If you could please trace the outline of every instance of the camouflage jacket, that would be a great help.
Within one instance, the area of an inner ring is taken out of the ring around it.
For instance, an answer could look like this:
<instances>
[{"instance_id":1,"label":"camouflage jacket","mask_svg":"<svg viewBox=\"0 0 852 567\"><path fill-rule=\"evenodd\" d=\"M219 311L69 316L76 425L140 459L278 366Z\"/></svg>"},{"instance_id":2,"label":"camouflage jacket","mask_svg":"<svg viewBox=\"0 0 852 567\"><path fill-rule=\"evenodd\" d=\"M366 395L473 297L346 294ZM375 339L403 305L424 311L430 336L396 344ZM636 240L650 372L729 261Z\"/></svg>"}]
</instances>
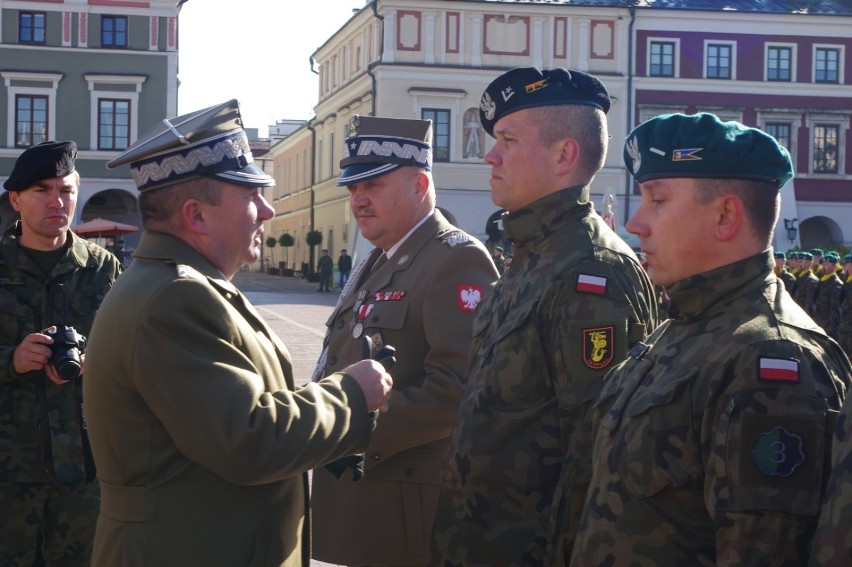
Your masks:
<instances>
[{"instance_id":1,"label":"camouflage jacket","mask_svg":"<svg viewBox=\"0 0 852 567\"><path fill-rule=\"evenodd\" d=\"M852 358L852 274L846 280L841 291L838 309L837 339L841 346L849 357Z\"/></svg>"},{"instance_id":2,"label":"camouflage jacket","mask_svg":"<svg viewBox=\"0 0 852 567\"><path fill-rule=\"evenodd\" d=\"M640 340L653 328L658 318L654 289L632 250L606 226L588 201L588 187L573 187L542 198L528 207L504 216L503 228L514 244L514 260L481 303L475 319L470 365L442 476L442 486L432 544L432 565L553 565L572 543L590 467L591 430L586 416L601 387L605 372L625 357L630 346Z\"/></svg>"},{"instance_id":3,"label":"camouflage jacket","mask_svg":"<svg viewBox=\"0 0 852 567\"><path fill-rule=\"evenodd\" d=\"M812 317L816 323L822 327L829 335L836 338L836 334L838 323L838 311L840 299L840 294L843 287L843 283L835 272L820 277L816 290L813 305Z\"/></svg>"},{"instance_id":4,"label":"camouflage jacket","mask_svg":"<svg viewBox=\"0 0 852 567\"><path fill-rule=\"evenodd\" d=\"M610 374L595 408L594 421L598 429L593 455L594 468L572 562L572 566L633 565L801 566L805 563L818 516L833 423L852 377L849 361L837 345L793 302L772 270L773 257L767 252L681 281L668 288L672 299L671 318L631 352L628 359Z\"/></svg>"},{"instance_id":5,"label":"camouflage jacket","mask_svg":"<svg viewBox=\"0 0 852 567\"><path fill-rule=\"evenodd\" d=\"M802 271L798 274L795 286L791 294L798 305L810 315L812 314L813 304L819 279L810 269Z\"/></svg>"},{"instance_id":6,"label":"camouflage jacket","mask_svg":"<svg viewBox=\"0 0 852 567\"><path fill-rule=\"evenodd\" d=\"M785 288L791 294L796 282L796 276L791 272L785 268L778 276L784 282Z\"/></svg>"},{"instance_id":7,"label":"camouflage jacket","mask_svg":"<svg viewBox=\"0 0 852 567\"><path fill-rule=\"evenodd\" d=\"M837 423L832 451L832 462L833 468L819 520L810 562L811 567L847 567L852 564L852 545L850 541L850 530L852 526L852 399L846 398Z\"/></svg>"},{"instance_id":8,"label":"camouflage jacket","mask_svg":"<svg viewBox=\"0 0 852 567\"><path fill-rule=\"evenodd\" d=\"M0 372L0 481L47 482L50 476L62 483L72 484L83 481L86 475L85 454L82 437L81 398L79 379L62 385L54 385L42 370L18 374L12 365L12 355L25 336L56 324L69 324L79 333L88 336L97 308L121 271L118 260L108 251L69 232L71 245L49 275L45 276L19 246L20 226L9 229L0 242ZM88 478L93 479L93 468L88 466ZM51 308L51 295L56 298Z\"/></svg>"}]
</instances>

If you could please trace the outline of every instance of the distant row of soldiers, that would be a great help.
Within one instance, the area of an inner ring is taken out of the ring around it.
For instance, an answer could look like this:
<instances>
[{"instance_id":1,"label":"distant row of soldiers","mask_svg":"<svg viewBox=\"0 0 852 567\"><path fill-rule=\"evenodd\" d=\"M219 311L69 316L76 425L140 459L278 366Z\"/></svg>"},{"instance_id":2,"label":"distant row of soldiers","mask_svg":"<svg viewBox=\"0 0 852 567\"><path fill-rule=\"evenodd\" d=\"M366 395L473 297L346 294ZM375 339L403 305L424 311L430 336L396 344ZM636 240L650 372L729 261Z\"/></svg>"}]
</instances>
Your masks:
<instances>
[{"instance_id":1,"label":"distant row of soldiers","mask_svg":"<svg viewBox=\"0 0 852 567\"><path fill-rule=\"evenodd\" d=\"M827 333L838 341L848 355L852 358L852 254L847 254L841 259L838 253L834 251L823 252L820 248L807 251L791 251L786 255L780 251L775 253L776 273L783 281L786 288L796 301Z\"/></svg>"}]
</instances>

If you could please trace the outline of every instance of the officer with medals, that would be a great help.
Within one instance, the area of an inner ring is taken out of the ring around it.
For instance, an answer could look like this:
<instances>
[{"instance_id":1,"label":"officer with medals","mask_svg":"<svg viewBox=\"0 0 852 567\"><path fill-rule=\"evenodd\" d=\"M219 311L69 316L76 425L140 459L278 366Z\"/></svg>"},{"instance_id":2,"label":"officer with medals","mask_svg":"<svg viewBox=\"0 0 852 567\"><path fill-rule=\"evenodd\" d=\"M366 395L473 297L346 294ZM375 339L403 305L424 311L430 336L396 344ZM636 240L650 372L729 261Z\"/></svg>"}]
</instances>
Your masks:
<instances>
[{"instance_id":1,"label":"officer with medals","mask_svg":"<svg viewBox=\"0 0 852 567\"><path fill-rule=\"evenodd\" d=\"M425 565L437 499L440 467L459 399L471 339L474 310L499 275L485 246L448 222L438 209L432 172L431 121L361 116L352 117L337 185L348 188L352 213L362 234L376 247L354 269L327 324L328 330L315 376L324 376L372 354L365 344L377 349L384 345L396 347L396 363L390 371L395 385L388 411L380 417L365 454L363 478L354 483L352 475L338 467L314 470L312 502L314 558L341 565Z\"/></svg>"},{"instance_id":2,"label":"officer with medals","mask_svg":"<svg viewBox=\"0 0 852 567\"><path fill-rule=\"evenodd\" d=\"M779 190L794 176L790 155L775 139L761 131L705 113L661 115L639 125L627 137L623 160L640 186L642 201L625 227L639 238L653 283L665 286L671 298L670 318L631 351L627 360L610 373L596 404L592 477L571 566L642 565L665 567L684 565L762 566L806 565L827 477L832 425L852 380L850 362L837 344L795 303L773 272L771 241L780 205Z\"/></svg>"}]
</instances>

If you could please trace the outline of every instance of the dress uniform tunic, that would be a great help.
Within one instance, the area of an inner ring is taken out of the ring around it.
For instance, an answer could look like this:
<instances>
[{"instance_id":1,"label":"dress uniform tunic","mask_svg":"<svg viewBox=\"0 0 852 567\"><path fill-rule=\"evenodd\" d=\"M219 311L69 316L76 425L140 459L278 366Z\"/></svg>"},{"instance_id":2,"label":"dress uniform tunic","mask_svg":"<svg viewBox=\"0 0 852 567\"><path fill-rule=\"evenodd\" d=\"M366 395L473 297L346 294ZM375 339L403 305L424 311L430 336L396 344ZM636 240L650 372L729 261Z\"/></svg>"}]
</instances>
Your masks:
<instances>
[{"instance_id":1,"label":"dress uniform tunic","mask_svg":"<svg viewBox=\"0 0 852 567\"><path fill-rule=\"evenodd\" d=\"M101 478L102 502L96 533L93 566L296 566L309 566L308 478L304 471L366 447L372 426L361 389L352 378L340 374L295 390L290 356L281 342L242 295L211 263L179 238L146 231L130 267L104 301L92 333L87 358L86 397L92 447Z\"/></svg>"},{"instance_id":2,"label":"dress uniform tunic","mask_svg":"<svg viewBox=\"0 0 852 567\"><path fill-rule=\"evenodd\" d=\"M611 374L596 406L595 421L599 428L593 453L595 466L571 565L585 566L777 565L799 566L806 563L827 472L832 424L850 384L849 362L838 346L794 303L772 271L772 259L769 251L686 279L667 288L671 297L670 319L631 352L629 358Z\"/></svg>"},{"instance_id":3,"label":"dress uniform tunic","mask_svg":"<svg viewBox=\"0 0 852 567\"><path fill-rule=\"evenodd\" d=\"M605 372L625 357L630 346L645 337L656 324L657 310L654 289L634 253L597 215L588 201L588 187L575 186L544 197L528 206L503 217L503 227L515 250L513 262L477 311L469 370L442 475L442 488L432 546L434 566L553 565L572 544L589 472L592 431L586 416L601 387Z\"/></svg>"},{"instance_id":4,"label":"dress uniform tunic","mask_svg":"<svg viewBox=\"0 0 852 567\"><path fill-rule=\"evenodd\" d=\"M470 344L475 306L499 276L484 245L450 224L437 209L405 240L388 261L371 273L369 269L382 250L374 249L364 266L357 268L338 305L329 319L325 359L320 361L322 376L364 358L364 336L370 336L376 348L381 343L396 347L396 363L390 370L395 384L389 410L380 417L366 452L364 477L354 483L349 473L338 479L322 468L314 471L312 505L314 517L314 557L320 560L350 565L425 565L437 499L441 465L459 399Z\"/></svg>"}]
</instances>

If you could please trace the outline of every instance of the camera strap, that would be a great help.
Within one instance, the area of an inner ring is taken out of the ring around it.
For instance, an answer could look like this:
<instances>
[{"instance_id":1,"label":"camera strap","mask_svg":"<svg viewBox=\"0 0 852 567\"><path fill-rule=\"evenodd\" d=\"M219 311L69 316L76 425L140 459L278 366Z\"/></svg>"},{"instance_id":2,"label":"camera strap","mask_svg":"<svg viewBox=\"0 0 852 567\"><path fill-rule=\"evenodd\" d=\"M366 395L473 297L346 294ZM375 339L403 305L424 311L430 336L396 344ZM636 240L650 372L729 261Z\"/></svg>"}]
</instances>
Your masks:
<instances>
[{"instance_id":1,"label":"camera strap","mask_svg":"<svg viewBox=\"0 0 852 567\"><path fill-rule=\"evenodd\" d=\"M42 449L42 461L44 469L51 481L65 491L73 491L94 480L95 472L84 421L81 377L71 383L56 385L45 377L44 394L36 423L36 429ZM56 282L48 284L47 324L57 326L70 324L67 291L64 284Z\"/></svg>"}]
</instances>

